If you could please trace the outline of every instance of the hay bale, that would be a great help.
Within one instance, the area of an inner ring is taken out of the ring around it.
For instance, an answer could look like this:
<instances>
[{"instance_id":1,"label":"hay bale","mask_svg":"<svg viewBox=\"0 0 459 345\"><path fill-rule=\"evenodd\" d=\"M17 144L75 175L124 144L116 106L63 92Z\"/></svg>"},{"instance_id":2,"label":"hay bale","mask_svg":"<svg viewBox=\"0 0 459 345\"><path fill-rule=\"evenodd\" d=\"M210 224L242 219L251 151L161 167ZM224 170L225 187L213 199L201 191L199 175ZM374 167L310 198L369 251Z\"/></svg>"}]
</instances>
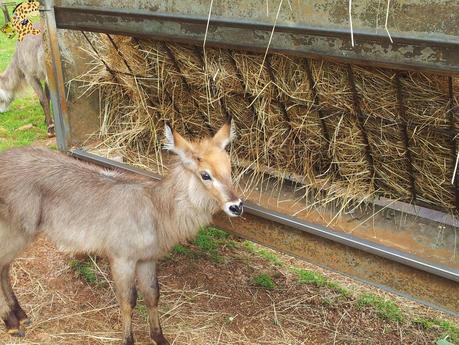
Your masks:
<instances>
[{"instance_id":1,"label":"hay bale","mask_svg":"<svg viewBox=\"0 0 459 345\"><path fill-rule=\"evenodd\" d=\"M163 120L172 120L177 128L187 136L196 137L212 133L220 126L226 113L233 114L238 130L238 139L231 148L237 172L244 172L251 187L260 182L267 174L281 180L286 177L302 184L306 195L320 196L322 203L339 201L342 205L379 196L410 201L415 193L418 200L452 211L456 208L454 187L450 184L453 168L451 133L451 107L447 77L415 72L400 73L387 69L352 66L357 102L349 78L349 66L339 63L273 54L264 59L264 55L216 48L206 48L148 40L112 36L112 41L106 35L92 35L99 52L92 54L94 60L88 72L80 78L86 82L86 92L98 90L102 96L101 130L99 134L106 146L123 151L129 161L162 172L161 140ZM308 67L311 73L315 89L311 91ZM459 93L459 81L453 84L454 92ZM397 79L401 84L402 96L397 91Z\"/></svg>"}]
</instances>

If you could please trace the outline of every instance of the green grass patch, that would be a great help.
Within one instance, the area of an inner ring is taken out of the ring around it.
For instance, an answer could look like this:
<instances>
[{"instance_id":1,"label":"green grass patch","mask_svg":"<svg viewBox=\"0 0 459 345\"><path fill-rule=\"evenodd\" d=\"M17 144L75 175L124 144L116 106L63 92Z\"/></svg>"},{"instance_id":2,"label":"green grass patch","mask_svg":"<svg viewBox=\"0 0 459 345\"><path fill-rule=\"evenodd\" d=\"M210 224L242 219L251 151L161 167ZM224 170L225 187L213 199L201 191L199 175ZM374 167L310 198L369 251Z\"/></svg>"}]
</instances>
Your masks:
<instances>
[{"instance_id":1,"label":"green grass patch","mask_svg":"<svg viewBox=\"0 0 459 345\"><path fill-rule=\"evenodd\" d=\"M418 325L427 330L434 329L439 329L443 332L443 336L447 341L451 341L454 343L459 343L459 325L456 325L449 321L437 319L429 318L417 318L412 322Z\"/></svg>"},{"instance_id":2,"label":"green grass patch","mask_svg":"<svg viewBox=\"0 0 459 345\"><path fill-rule=\"evenodd\" d=\"M143 295L139 294L138 297L136 304L135 310L137 314L141 316L144 321L147 321L149 316L148 315L148 309L144 301Z\"/></svg>"},{"instance_id":3,"label":"green grass patch","mask_svg":"<svg viewBox=\"0 0 459 345\"><path fill-rule=\"evenodd\" d=\"M281 260L280 260L278 256L271 252L262 248L258 248L253 242L247 240L243 242L243 246L250 252L254 254L256 254L264 258L264 259L277 266L283 266L283 264Z\"/></svg>"},{"instance_id":4,"label":"green grass patch","mask_svg":"<svg viewBox=\"0 0 459 345\"><path fill-rule=\"evenodd\" d=\"M171 253L175 255L182 255L186 256L191 255L193 251L187 247L184 246L180 244L176 245L172 248Z\"/></svg>"},{"instance_id":5,"label":"green grass patch","mask_svg":"<svg viewBox=\"0 0 459 345\"><path fill-rule=\"evenodd\" d=\"M10 106L9 111L0 114L0 151L13 147L24 146L30 145L37 140L46 138L46 127L44 121L44 114L37 97L30 88L27 92L19 96ZM0 31L0 72L2 74L9 64L16 48L16 38L10 39ZM17 129L30 124L34 125L31 129L25 130L19 130ZM0 12L0 28L4 23L3 13ZM14 7L9 7L10 13Z\"/></svg>"},{"instance_id":6,"label":"green grass patch","mask_svg":"<svg viewBox=\"0 0 459 345\"><path fill-rule=\"evenodd\" d=\"M257 275L254 277L253 278L253 284L260 287L271 290L275 288L276 286L272 278L269 274L265 273L260 273L262 274Z\"/></svg>"},{"instance_id":7,"label":"green grass patch","mask_svg":"<svg viewBox=\"0 0 459 345\"><path fill-rule=\"evenodd\" d=\"M370 307L374 308L378 316L382 318L390 321L399 322L403 321L403 316L402 312L398 306L394 302L370 293L366 293L359 296L357 300L357 305L359 308Z\"/></svg>"},{"instance_id":8,"label":"green grass patch","mask_svg":"<svg viewBox=\"0 0 459 345\"><path fill-rule=\"evenodd\" d=\"M16 38L10 39L2 32L0 32L0 73L5 70L9 63L11 58L14 53L16 44ZM4 19L3 12L0 12L0 27L3 27L4 23ZM11 14L12 9L13 8L9 8Z\"/></svg>"},{"instance_id":9,"label":"green grass patch","mask_svg":"<svg viewBox=\"0 0 459 345\"><path fill-rule=\"evenodd\" d=\"M230 235L224 231L213 227L208 227L200 230L194 243L198 248L201 252L209 255L214 261L218 262L222 262L222 257L219 253L220 248L224 245L228 243L228 239Z\"/></svg>"},{"instance_id":10,"label":"green grass patch","mask_svg":"<svg viewBox=\"0 0 459 345\"><path fill-rule=\"evenodd\" d=\"M72 270L74 270L78 277L79 277L86 281L88 284L95 285L98 283L98 279L94 265L90 260L84 260L84 261L76 259L71 259L69 262L69 266L70 266Z\"/></svg>"},{"instance_id":11,"label":"green grass patch","mask_svg":"<svg viewBox=\"0 0 459 345\"><path fill-rule=\"evenodd\" d=\"M310 270L306 270L297 268L292 268L292 271L296 274L298 282L301 284L310 284L319 287L326 287L338 293L344 297L351 297L352 294L350 290L342 286L338 283L328 279L323 275L319 273Z\"/></svg>"},{"instance_id":12,"label":"green grass patch","mask_svg":"<svg viewBox=\"0 0 459 345\"><path fill-rule=\"evenodd\" d=\"M293 269L294 271L297 275L298 282L302 284L310 284L314 285L318 287L321 287L326 285L327 281L326 277L319 273L313 271L301 269Z\"/></svg>"},{"instance_id":13,"label":"green grass patch","mask_svg":"<svg viewBox=\"0 0 459 345\"><path fill-rule=\"evenodd\" d=\"M0 151L10 148L30 145L38 140L47 138L47 134L46 126L44 122L44 116L43 111L35 95L31 91L26 94L24 98L16 99L10 106L9 110L4 113L0 113ZM21 129L22 126L33 125L28 129Z\"/></svg>"}]
</instances>

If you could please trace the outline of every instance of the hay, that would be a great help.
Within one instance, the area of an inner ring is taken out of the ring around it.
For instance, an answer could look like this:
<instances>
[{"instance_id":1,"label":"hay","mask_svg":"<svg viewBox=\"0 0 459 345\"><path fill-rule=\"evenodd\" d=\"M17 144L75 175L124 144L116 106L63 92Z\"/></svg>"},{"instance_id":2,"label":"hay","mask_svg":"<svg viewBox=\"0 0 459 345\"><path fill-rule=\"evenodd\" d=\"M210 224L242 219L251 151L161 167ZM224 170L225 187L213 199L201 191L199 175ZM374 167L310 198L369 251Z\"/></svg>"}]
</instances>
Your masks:
<instances>
[{"instance_id":1,"label":"hay","mask_svg":"<svg viewBox=\"0 0 459 345\"><path fill-rule=\"evenodd\" d=\"M116 36L90 35L93 45L84 48L93 60L86 74L77 79L84 82L83 92L100 92L102 101L100 138L105 146L122 153L129 162L163 173L160 141L163 119L172 120L179 131L190 137L197 137L211 133L221 125L225 114L230 113L234 116L238 130L238 138L231 149L237 176L245 176L242 188L247 191L259 184L268 174L278 179L289 178L301 183L305 195L312 195L323 203L336 202L347 204L351 199L358 202L380 196L410 202L414 200L452 212L456 211L455 187L450 183L454 167L453 137L458 132L451 122L452 105L448 87L448 77L416 72L397 73L393 70L355 66L350 67L344 64L274 54L268 55L263 65L263 55L224 49L206 48L206 57L201 47ZM350 81L349 72L354 76L355 92ZM454 81L453 88L457 93L458 83ZM397 93L397 82L402 94Z\"/></svg>"}]
</instances>

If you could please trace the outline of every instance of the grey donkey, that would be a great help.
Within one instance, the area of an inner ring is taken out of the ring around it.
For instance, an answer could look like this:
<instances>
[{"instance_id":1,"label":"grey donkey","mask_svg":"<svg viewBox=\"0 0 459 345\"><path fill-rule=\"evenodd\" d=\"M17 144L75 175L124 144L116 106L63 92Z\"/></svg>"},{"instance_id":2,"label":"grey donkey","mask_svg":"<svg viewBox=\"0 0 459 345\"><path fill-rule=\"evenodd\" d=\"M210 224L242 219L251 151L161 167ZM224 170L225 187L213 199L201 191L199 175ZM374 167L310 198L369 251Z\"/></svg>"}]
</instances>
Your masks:
<instances>
[{"instance_id":1,"label":"grey donkey","mask_svg":"<svg viewBox=\"0 0 459 345\"><path fill-rule=\"evenodd\" d=\"M158 312L159 287L156 274L156 262L176 244L193 238L201 227L210 223L213 214L220 210L233 217L242 215L243 205L233 188L229 155L225 150L231 139L230 120L212 137L197 141L188 141L167 124L165 128L168 149L177 155L170 166L168 175L159 182L117 171L111 171L73 159L63 154L39 148L23 148L13 149L0 154L0 270L1 274L0 313L10 334L20 336L24 335L24 325L30 322L14 294L9 281L9 271L12 261L38 234L43 233L56 244L59 249L72 253L90 253L108 257L117 298L120 305L124 345L135 344L131 325L131 315L137 299L136 281L148 308L151 337L156 345L170 344L163 335Z\"/></svg>"},{"instance_id":2,"label":"grey donkey","mask_svg":"<svg viewBox=\"0 0 459 345\"><path fill-rule=\"evenodd\" d=\"M48 130L48 137L54 136L54 128L50 106L50 92L46 80L46 76L44 46L42 35L26 35L22 41L17 41L16 50L9 65L2 75L0 73L0 113L5 112L20 90L28 83L37 95L45 115L45 120ZM41 85L44 80L44 86Z\"/></svg>"}]
</instances>

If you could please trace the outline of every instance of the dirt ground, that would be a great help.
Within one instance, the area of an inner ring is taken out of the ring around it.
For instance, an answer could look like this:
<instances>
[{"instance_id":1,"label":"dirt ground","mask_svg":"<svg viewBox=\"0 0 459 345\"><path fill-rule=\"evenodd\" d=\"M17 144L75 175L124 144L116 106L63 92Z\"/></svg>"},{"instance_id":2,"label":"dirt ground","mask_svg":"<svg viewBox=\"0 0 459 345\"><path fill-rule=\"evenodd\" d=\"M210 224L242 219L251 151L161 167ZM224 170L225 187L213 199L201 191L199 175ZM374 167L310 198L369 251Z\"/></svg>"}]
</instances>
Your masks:
<instances>
[{"instance_id":1,"label":"dirt ground","mask_svg":"<svg viewBox=\"0 0 459 345\"><path fill-rule=\"evenodd\" d=\"M229 237L207 248L198 243L179 248L160 263L159 273L162 292L160 301L163 329L171 344L261 344L434 344L448 333L440 327L424 327L413 321L419 319L449 318L415 303L360 284L348 278L247 242ZM15 263L12 275L12 283L23 306L34 321L24 338L12 338L4 332L0 332L0 344L120 344L120 319L106 262L100 258L89 264L92 270L89 276L71 262L78 262L59 252L45 239L39 238ZM398 321L383 315L375 307L361 304L358 296L370 293L397 303L404 317ZM149 344L145 307L140 299L134 318L134 328L137 344ZM310 270L332 283L300 283L295 273L297 269ZM262 287L253 279L262 273L272 278L273 288ZM450 318L450 325L458 324L458 320Z\"/></svg>"}]
</instances>

